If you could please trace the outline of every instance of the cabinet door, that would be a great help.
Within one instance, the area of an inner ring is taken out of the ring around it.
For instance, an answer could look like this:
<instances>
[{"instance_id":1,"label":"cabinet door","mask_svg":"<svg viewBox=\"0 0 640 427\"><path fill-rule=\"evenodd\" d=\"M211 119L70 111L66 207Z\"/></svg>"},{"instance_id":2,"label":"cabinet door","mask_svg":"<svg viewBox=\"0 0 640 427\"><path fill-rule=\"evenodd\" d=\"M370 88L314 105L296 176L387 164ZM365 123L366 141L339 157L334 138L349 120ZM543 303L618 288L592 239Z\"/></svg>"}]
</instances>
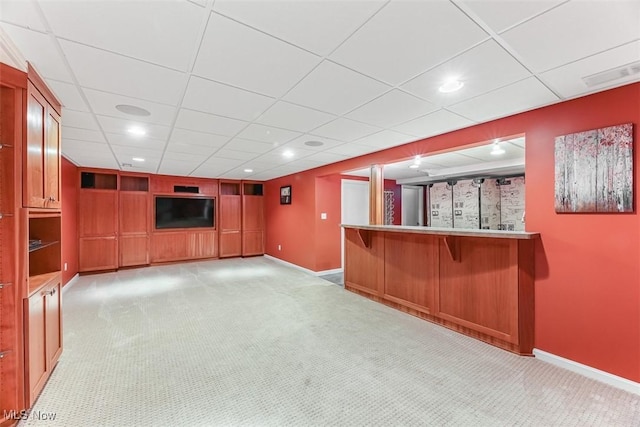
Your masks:
<instances>
[{"instance_id":1,"label":"cabinet door","mask_svg":"<svg viewBox=\"0 0 640 427\"><path fill-rule=\"evenodd\" d=\"M219 222L220 233L219 250L219 257L226 257L240 256L242 254L241 247L242 243L241 228L242 224L241 209L241 196L237 195L220 195Z\"/></svg>"},{"instance_id":2,"label":"cabinet door","mask_svg":"<svg viewBox=\"0 0 640 427\"><path fill-rule=\"evenodd\" d=\"M60 117L52 108L48 106L47 111L46 134L44 160L44 185L45 207L56 209L61 209L61 175L60 140L61 130Z\"/></svg>"},{"instance_id":3,"label":"cabinet door","mask_svg":"<svg viewBox=\"0 0 640 427\"><path fill-rule=\"evenodd\" d=\"M128 235L119 237L118 245L120 253L119 260L119 266L123 267L144 265L149 264L149 237L146 235Z\"/></svg>"},{"instance_id":4,"label":"cabinet door","mask_svg":"<svg viewBox=\"0 0 640 427\"><path fill-rule=\"evenodd\" d=\"M117 192L112 190L81 190L79 194L78 203L78 233L79 237L115 237L118 231L117 220Z\"/></svg>"},{"instance_id":5,"label":"cabinet door","mask_svg":"<svg viewBox=\"0 0 640 427\"><path fill-rule=\"evenodd\" d=\"M240 230L234 231L220 231L219 252L219 258L240 256L242 253L242 236Z\"/></svg>"},{"instance_id":6,"label":"cabinet door","mask_svg":"<svg viewBox=\"0 0 640 427\"><path fill-rule=\"evenodd\" d=\"M45 294L45 301L46 299L45 310L46 339L47 371L51 372L58 360L62 352L61 302L61 281L58 280L51 286Z\"/></svg>"},{"instance_id":7,"label":"cabinet door","mask_svg":"<svg viewBox=\"0 0 640 427\"><path fill-rule=\"evenodd\" d=\"M29 82L27 94L27 133L26 146L24 151L25 161L24 175L25 179L23 190L23 205L29 207L45 207L45 201L44 174L45 154L45 122L47 119L47 103L45 99L33 85Z\"/></svg>"},{"instance_id":8,"label":"cabinet door","mask_svg":"<svg viewBox=\"0 0 640 427\"><path fill-rule=\"evenodd\" d=\"M79 272L107 270L115 270L118 266L118 243L116 235L109 237L101 237L79 238Z\"/></svg>"},{"instance_id":9,"label":"cabinet door","mask_svg":"<svg viewBox=\"0 0 640 427\"><path fill-rule=\"evenodd\" d=\"M45 317L46 307L45 290L36 293L24 301L25 325L25 329L26 335L25 340L26 348L25 353L27 358L26 365L27 393L28 407L31 407L46 382L47 376L46 322Z\"/></svg>"},{"instance_id":10,"label":"cabinet door","mask_svg":"<svg viewBox=\"0 0 640 427\"><path fill-rule=\"evenodd\" d=\"M119 250L119 266L132 266L149 264L149 222L150 218L149 207L149 194L146 192L124 192L120 191L119 226L119 238L118 242Z\"/></svg>"}]
</instances>

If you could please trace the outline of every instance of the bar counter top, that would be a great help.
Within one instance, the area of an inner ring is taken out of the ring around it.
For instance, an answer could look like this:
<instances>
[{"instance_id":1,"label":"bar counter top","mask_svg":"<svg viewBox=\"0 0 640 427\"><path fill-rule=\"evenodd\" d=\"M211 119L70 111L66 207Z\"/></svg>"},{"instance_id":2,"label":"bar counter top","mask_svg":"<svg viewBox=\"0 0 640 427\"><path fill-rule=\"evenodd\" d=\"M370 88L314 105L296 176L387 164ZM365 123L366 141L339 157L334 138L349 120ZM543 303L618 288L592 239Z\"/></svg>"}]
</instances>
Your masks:
<instances>
[{"instance_id":1,"label":"bar counter top","mask_svg":"<svg viewBox=\"0 0 640 427\"><path fill-rule=\"evenodd\" d=\"M513 239L534 239L539 238L540 234L536 232L504 231L502 230L481 230L442 228L419 226L380 225L359 225L341 224L342 228L347 228L367 230L406 233L453 236L479 237Z\"/></svg>"}]
</instances>

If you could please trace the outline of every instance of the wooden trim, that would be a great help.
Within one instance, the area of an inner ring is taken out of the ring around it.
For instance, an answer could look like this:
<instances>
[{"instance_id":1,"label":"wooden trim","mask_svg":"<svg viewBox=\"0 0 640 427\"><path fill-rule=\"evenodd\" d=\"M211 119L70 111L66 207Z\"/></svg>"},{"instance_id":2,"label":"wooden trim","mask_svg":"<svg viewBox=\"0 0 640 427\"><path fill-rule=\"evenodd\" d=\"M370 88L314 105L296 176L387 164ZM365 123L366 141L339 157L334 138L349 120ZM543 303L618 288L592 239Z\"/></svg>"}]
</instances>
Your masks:
<instances>
[{"instance_id":1,"label":"wooden trim","mask_svg":"<svg viewBox=\"0 0 640 427\"><path fill-rule=\"evenodd\" d=\"M16 88L27 89L27 74L20 70L3 63L0 63L0 67L1 85ZM21 112L22 110L18 111Z\"/></svg>"},{"instance_id":2,"label":"wooden trim","mask_svg":"<svg viewBox=\"0 0 640 427\"><path fill-rule=\"evenodd\" d=\"M43 79L30 62L27 62L27 66L28 70L27 72L28 78L34 85L37 90L44 96L56 112L60 115L62 114L62 104L49 88Z\"/></svg>"}]
</instances>

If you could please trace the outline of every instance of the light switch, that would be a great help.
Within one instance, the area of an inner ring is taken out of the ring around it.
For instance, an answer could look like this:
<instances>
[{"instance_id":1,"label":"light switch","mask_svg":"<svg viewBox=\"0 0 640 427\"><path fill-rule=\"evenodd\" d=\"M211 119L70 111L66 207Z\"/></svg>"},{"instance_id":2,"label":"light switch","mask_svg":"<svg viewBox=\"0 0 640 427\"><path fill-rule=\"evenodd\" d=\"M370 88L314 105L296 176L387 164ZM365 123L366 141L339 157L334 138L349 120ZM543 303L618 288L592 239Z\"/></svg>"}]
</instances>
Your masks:
<instances>
[{"instance_id":1,"label":"light switch","mask_svg":"<svg viewBox=\"0 0 640 427\"><path fill-rule=\"evenodd\" d=\"M326 220L327 218L327 213L323 213L325 212L321 213L321 219Z\"/></svg>"}]
</instances>

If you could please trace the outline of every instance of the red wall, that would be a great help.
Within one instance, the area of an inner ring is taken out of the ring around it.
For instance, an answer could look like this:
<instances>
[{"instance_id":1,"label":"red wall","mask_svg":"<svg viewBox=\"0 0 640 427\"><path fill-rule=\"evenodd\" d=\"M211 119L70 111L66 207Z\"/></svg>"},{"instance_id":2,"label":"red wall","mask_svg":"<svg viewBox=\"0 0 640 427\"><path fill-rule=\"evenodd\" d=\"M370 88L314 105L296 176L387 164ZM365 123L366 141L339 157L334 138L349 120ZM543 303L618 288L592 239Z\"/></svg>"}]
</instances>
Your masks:
<instances>
[{"instance_id":1,"label":"red wall","mask_svg":"<svg viewBox=\"0 0 640 427\"><path fill-rule=\"evenodd\" d=\"M62 257L63 269L62 276L63 284L65 284L78 273L78 249L77 226L77 208L78 168L62 156L62 169L61 173L62 187ZM67 263L67 271L64 271L64 263Z\"/></svg>"},{"instance_id":2,"label":"red wall","mask_svg":"<svg viewBox=\"0 0 640 427\"><path fill-rule=\"evenodd\" d=\"M635 124L634 133L636 144L640 141L638 127L640 123L640 82L608 91L497 120L267 182L266 222L267 228L266 253L316 271L339 267L339 243L334 241L336 233L328 224L319 224L318 205L334 207L339 203L340 194L330 180L320 178L378 163L390 162L519 134L526 133L526 194L527 230L542 233L536 252L535 348L635 381L640 383L640 220L637 214L556 214L554 210L554 138L559 135L631 122ZM293 205L280 206L277 199L279 185L293 184ZM282 251L274 250L278 242L287 242ZM640 169L636 166L634 175L636 182L640 182ZM634 155L636 163L640 158L637 149Z\"/></svg>"}]
</instances>

